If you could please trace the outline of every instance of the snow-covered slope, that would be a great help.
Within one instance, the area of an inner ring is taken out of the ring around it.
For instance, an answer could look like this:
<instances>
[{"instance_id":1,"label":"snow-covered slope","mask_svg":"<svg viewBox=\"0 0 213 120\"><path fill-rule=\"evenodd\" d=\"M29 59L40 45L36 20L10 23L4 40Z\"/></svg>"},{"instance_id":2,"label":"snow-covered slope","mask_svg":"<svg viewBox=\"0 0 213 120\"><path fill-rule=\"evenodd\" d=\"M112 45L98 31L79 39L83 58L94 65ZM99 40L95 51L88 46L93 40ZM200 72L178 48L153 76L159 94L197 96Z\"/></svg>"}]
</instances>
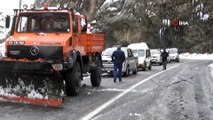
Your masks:
<instances>
[{"instance_id":1,"label":"snow-covered slope","mask_svg":"<svg viewBox=\"0 0 213 120\"><path fill-rule=\"evenodd\" d=\"M5 55L5 46L4 42L2 43L0 43L0 57L4 57Z\"/></svg>"},{"instance_id":2,"label":"snow-covered slope","mask_svg":"<svg viewBox=\"0 0 213 120\"><path fill-rule=\"evenodd\" d=\"M181 55L180 53L180 58L183 59L190 59L203 60L213 60L213 54L204 53L206 54L195 53L189 54L191 53L182 53Z\"/></svg>"}]
</instances>

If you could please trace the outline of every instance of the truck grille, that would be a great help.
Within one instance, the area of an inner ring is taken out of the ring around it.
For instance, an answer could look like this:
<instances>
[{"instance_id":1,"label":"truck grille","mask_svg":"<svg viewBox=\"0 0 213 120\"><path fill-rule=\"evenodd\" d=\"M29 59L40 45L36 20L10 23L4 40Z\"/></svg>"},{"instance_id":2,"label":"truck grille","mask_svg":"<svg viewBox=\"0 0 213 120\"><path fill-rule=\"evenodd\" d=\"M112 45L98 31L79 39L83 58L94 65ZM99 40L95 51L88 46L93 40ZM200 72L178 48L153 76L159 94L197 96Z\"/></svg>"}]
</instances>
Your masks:
<instances>
[{"instance_id":1,"label":"truck grille","mask_svg":"<svg viewBox=\"0 0 213 120\"><path fill-rule=\"evenodd\" d=\"M63 47L55 46L8 46L6 55L11 58L18 59L26 58L30 60L35 60L41 58L47 60L62 60L63 58Z\"/></svg>"}]
</instances>

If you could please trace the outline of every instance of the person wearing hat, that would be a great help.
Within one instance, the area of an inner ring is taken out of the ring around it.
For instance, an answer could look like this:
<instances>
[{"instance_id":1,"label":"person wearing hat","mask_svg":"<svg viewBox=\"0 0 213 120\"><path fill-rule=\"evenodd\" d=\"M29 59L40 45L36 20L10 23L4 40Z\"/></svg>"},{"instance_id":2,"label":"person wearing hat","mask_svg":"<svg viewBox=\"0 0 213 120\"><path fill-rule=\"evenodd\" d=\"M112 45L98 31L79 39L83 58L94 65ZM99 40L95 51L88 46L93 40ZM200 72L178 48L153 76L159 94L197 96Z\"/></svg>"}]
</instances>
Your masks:
<instances>
[{"instance_id":1,"label":"person wearing hat","mask_svg":"<svg viewBox=\"0 0 213 120\"><path fill-rule=\"evenodd\" d=\"M119 46L121 45L117 46L117 50L114 51L111 57L112 58L112 62L114 62L114 71L113 69L114 82L116 82L117 75L119 77L119 81L122 81L122 63L124 62L125 58L125 53L121 50L121 46Z\"/></svg>"}]
</instances>

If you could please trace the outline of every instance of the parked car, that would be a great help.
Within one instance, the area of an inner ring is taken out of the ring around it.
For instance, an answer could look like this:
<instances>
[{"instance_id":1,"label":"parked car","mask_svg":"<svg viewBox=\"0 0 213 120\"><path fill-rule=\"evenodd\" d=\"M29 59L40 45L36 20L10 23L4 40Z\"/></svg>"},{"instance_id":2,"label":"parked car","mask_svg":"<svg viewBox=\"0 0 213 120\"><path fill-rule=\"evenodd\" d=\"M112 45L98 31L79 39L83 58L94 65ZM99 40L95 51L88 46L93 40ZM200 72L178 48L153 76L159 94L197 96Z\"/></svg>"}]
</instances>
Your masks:
<instances>
[{"instance_id":1,"label":"parked car","mask_svg":"<svg viewBox=\"0 0 213 120\"><path fill-rule=\"evenodd\" d=\"M162 65L161 51L158 49L152 49L150 50L151 54L151 63L153 64L157 64Z\"/></svg>"},{"instance_id":2,"label":"parked car","mask_svg":"<svg viewBox=\"0 0 213 120\"><path fill-rule=\"evenodd\" d=\"M142 43L133 43L128 45L128 48L132 49L136 54L138 58L138 68L143 68L141 69L145 71L147 67L150 71L152 66L151 63L151 55L150 50L148 46L145 42L140 42Z\"/></svg>"},{"instance_id":3,"label":"parked car","mask_svg":"<svg viewBox=\"0 0 213 120\"><path fill-rule=\"evenodd\" d=\"M177 48L168 48L167 50L169 53L171 61L174 61L179 62L179 52Z\"/></svg>"},{"instance_id":4,"label":"parked car","mask_svg":"<svg viewBox=\"0 0 213 120\"><path fill-rule=\"evenodd\" d=\"M126 56L124 63L123 61L122 72L124 76L128 76L131 71L133 74L137 74L138 70L137 68L138 62L138 58L135 56L134 55L133 51L129 48L125 47L121 47L121 50L124 51L125 55L125 58ZM113 63L111 57L112 53L118 48L114 47L111 47L113 48L108 48L103 51L102 54L102 61L103 65L102 72L105 72L111 74L113 73L113 66L114 68Z\"/></svg>"}]
</instances>

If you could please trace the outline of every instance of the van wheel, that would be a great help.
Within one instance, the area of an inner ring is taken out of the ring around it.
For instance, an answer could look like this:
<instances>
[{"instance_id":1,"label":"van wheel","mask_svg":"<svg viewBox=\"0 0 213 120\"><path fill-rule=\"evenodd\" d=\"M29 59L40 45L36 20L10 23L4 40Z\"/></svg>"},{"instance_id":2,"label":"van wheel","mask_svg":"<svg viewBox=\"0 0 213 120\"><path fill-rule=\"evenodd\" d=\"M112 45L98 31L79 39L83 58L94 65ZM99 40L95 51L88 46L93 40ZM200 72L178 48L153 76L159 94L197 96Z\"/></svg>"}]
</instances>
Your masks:
<instances>
[{"instance_id":1,"label":"van wheel","mask_svg":"<svg viewBox=\"0 0 213 120\"><path fill-rule=\"evenodd\" d=\"M179 58L178 59L177 57L176 62L179 62Z\"/></svg>"},{"instance_id":2,"label":"van wheel","mask_svg":"<svg viewBox=\"0 0 213 120\"><path fill-rule=\"evenodd\" d=\"M151 63L148 68L150 71L152 67Z\"/></svg>"},{"instance_id":3,"label":"van wheel","mask_svg":"<svg viewBox=\"0 0 213 120\"><path fill-rule=\"evenodd\" d=\"M80 65L77 61L71 70L66 71L65 78L66 90L67 96L77 96L79 92L81 84L81 70Z\"/></svg>"},{"instance_id":4,"label":"van wheel","mask_svg":"<svg viewBox=\"0 0 213 120\"><path fill-rule=\"evenodd\" d=\"M142 69L144 71L146 71L146 68L147 66L145 61L144 66Z\"/></svg>"},{"instance_id":5,"label":"van wheel","mask_svg":"<svg viewBox=\"0 0 213 120\"><path fill-rule=\"evenodd\" d=\"M124 75L126 77L130 76L129 75L129 68L127 67L125 72Z\"/></svg>"},{"instance_id":6,"label":"van wheel","mask_svg":"<svg viewBox=\"0 0 213 120\"><path fill-rule=\"evenodd\" d=\"M134 75L136 75L138 71L138 70L137 66L136 68L133 72Z\"/></svg>"}]
</instances>

